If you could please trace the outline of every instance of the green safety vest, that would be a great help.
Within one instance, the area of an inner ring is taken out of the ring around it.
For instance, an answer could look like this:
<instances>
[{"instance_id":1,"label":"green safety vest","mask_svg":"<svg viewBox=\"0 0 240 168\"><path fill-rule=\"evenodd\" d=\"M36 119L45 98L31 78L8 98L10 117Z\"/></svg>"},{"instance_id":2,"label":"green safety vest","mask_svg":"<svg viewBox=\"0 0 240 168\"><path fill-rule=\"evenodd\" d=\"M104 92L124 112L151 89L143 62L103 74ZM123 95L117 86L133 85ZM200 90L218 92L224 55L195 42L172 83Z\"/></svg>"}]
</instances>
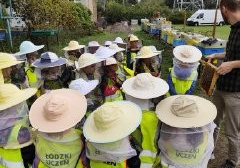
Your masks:
<instances>
[{"instance_id":1,"label":"green safety vest","mask_svg":"<svg viewBox=\"0 0 240 168\"><path fill-rule=\"evenodd\" d=\"M83 166L79 156L80 156L81 153L83 148L83 143L81 139L81 133L80 131L76 129L72 129L69 133L65 135L66 140L63 142L57 142L46 139L41 136L41 135L37 134L36 136L36 140L35 144L36 148L36 154L40 161L37 166L37 168L75 168L75 165L77 168L81 168L85 167ZM66 139L72 139L71 141Z\"/></svg>"},{"instance_id":2,"label":"green safety vest","mask_svg":"<svg viewBox=\"0 0 240 168\"><path fill-rule=\"evenodd\" d=\"M111 102L121 100L123 100L123 96L121 90L119 90L121 89L117 90L114 94L109 96L105 96L105 102ZM107 79L107 85L109 86L113 86L113 83L111 79Z\"/></svg>"},{"instance_id":3,"label":"green safety vest","mask_svg":"<svg viewBox=\"0 0 240 168\"><path fill-rule=\"evenodd\" d=\"M21 149L5 149L0 147L0 168L24 168L24 165L21 153Z\"/></svg>"},{"instance_id":4,"label":"green safety vest","mask_svg":"<svg viewBox=\"0 0 240 168\"><path fill-rule=\"evenodd\" d=\"M158 125L159 121L154 111L147 111L143 110L142 120L140 125L141 133L140 137L136 131L131 135L138 141L139 141L140 138L141 142L138 142L138 145L140 143L142 150L139 157L141 161L141 168L150 168L155 167L155 165L159 164L160 160L160 159L157 155L158 150L157 149L157 135ZM138 137L134 136L137 135Z\"/></svg>"},{"instance_id":5,"label":"green safety vest","mask_svg":"<svg viewBox=\"0 0 240 168\"><path fill-rule=\"evenodd\" d=\"M131 64L134 60L137 54L136 52L131 52L131 62L130 60Z\"/></svg>"},{"instance_id":6,"label":"green safety vest","mask_svg":"<svg viewBox=\"0 0 240 168\"><path fill-rule=\"evenodd\" d=\"M27 117L23 119L15 123L15 124L12 129L8 138L8 142L4 147L0 147L0 168L24 168L24 166L21 153L21 148L28 146L31 144L32 144L32 140L29 141L22 144L19 144L18 139L18 135L22 127L28 127L27 122Z\"/></svg>"},{"instance_id":7,"label":"green safety vest","mask_svg":"<svg viewBox=\"0 0 240 168\"><path fill-rule=\"evenodd\" d=\"M28 66L24 67L28 80L29 84L31 87L32 88L36 88L40 87L38 85L38 80L37 76L34 72L34 69L31 67ZM39 97L41 96L41 92L39 89L36 94L38 98Z\"/></svg>"},{"instance_id":8,"label":"green safety vest","mask_svg":"<svg viewBox=\"0 0 240 168\"><path fill-rule=\"evenodd\" d=\"M24 127L28 128L28 124L27 123L28 117L25 117L25 118L16 122L14 126L13 126L9 136L8 139L8 140L7 144L2 148L7 149L18 149L31 145L33 142L31 138L29 141L22 144L19 143L18 138L19 133L21 128Z\"/></svg>"},{"instance_id":9,"label":"green safety vest","mask_svg":"<svg viewBox=\"0 0 240 168\"><path fill-rule=\"evenodd\" d=\"M24 68L28 79L28 81L31 87L38 87L36 86L37 84L37 77L35 73L34 72L34 68L32 67L27 66Z\"/></svg>"},{"instance_id":10,"label":"green safety vest","mask_svg":"<svg viewBox=\"0 0 240 168\"><path fill-rule=\"evenodd\" d=\"M197 164L203 159L205 151L207 147L208 139L208 133L204 132L203 135L203 142L197 147L196 148L189 151L177 151L177 150L172 148L171 146L172 145L167 142L166 143L167 158L168 158L174 163L177 165L179 164L184 165L192 165ZM173 166L166 163L162 163L163 166L167 168L169 166Z\"/></svg>"},{"instance_id":11,"label":"green safety vest","mask_svg":"<svg viewBox=\"0 0 240 168\"><path fill-rule=\"evenodd\" d=\"M111 102L116 101L123 100L122 92L119 90L118 89L115 93L115 94L108 96L105 97L105 102Z\"/></svg>"},{"instance_id":12,"label":"green safety vest","mask_svg":"<svg viewBox=\"0 0 240 168\"><path fill-rule=\"evenodd\" d=\"M118 69L116 73L117 73L118 77L121 81L125 81L125 80L130 78L134 76L134 71L126 67L127 66L121 63L118 63Z\"/></svg>"},{"instance_id":13,"label":"green safety vest","mask_svg":"<svg viewBox=\"0 0 240 168\"><path fill-rule=\"evenodd\" d=\"M113 162L109 161L109 162L98 161L90 159L90 168L127 168L127 163L125 159L124 161L117 163L118 162ZM93 146L92 147L91 143L87 142L87 150L89 150L91 152L99 152L101 151L96 151L95 147L94 149Z\"/></svg>"},{"instance_id":14,"label":"green safety vest","mask_svg":"<svg viewBox=\"0 0 240 168\"><path fill-rule=\"evenodd\" d=\"M175 90L177 94L185 94L191 87L194 80L196 80L198 74L196 70L194 71L193 72L190 77L187 77L189 78L183 80L176 77L176 76L173 70L171 69L170 68L171 74L172 82L174 86ZM169 92L167 95L170 96Z\"/></svg>"}]
</instances>

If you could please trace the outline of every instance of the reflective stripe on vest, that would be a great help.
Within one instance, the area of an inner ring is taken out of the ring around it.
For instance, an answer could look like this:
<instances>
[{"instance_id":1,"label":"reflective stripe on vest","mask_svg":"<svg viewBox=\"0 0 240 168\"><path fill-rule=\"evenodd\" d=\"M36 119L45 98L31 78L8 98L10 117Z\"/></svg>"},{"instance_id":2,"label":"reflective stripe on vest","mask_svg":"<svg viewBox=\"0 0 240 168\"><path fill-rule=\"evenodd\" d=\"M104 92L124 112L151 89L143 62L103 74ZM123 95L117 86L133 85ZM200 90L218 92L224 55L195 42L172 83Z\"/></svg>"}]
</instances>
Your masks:
<instances>
[{"instance_id":1,"label":"reflective stripe on vest","mask_svg":"<svg viewBox=\"0 0 240 168\"><path fill-rule=\"evenodd\" d=\"M50 167L50 168L54 167L61 168L74 168L79 160L79 156L82 150L83 146L83 144L81 140L81 132L78 130L72 129L70 132L65 135L62 139L62 142L58 142L50 140L51 139L43 138L41 135L37 135L36 139L37 138L35 146L36 146L36 153L40 161L37 167L38 168L46 168ZM63 138L66 138L66 140L64 139Z\"/></svg>"},{"instance_id":2,"label":"reflective stripe on vest","mask_svg":"<svg viewBox=\"0 0 240 168\"><path fill-rule=\"evenodd\" d=\"M152 152L149 150L143 150L141 153L142 156L148 156L154 158L156 157L157 153L158 152Z\"/></svg>"},{"instance_id":3,"label":"reflective stripe on vest","mask_svg":"<svg viewBox=\"0 0 240 168\"><path fill-rule=\"evenodd\" d=\"M197 71L193 71L193 72L190 77L187 77L189 78L183 80L181 79L176 78L176 76L173 70L171 70L171 74L172 82L174 85L175 90L177 94L184 94L190 89L193 82L193 81L197 79L197 75L198 75Z\"/></svg>"},{"instance_id":4,"label":"reflective stripe on vest","mask_svg":"<svg viewBox=\"0 0 240 168\"><path fill-rule=\"evenodd\" d=\"M152 168L153 164L145 163L141 163L141 168Z\"/></svg>"},{"instance_id":5,"label":"reflective stripe on vest","mask_svg":"<svg viewBox=\"0 0 240 168\"><path fill-rule=\"evenodd\" d=\"M127 165L126 160L120 163L112 162L106 162L96 161L90 160L90 167L93 168L127 168Z\"/></svg>"},{"instance_id":6,"label":"reflective stripe on vest","mask_svg":"<svg viewBox=\"0 0 240 168\"><path fill-rule=\"evenodd\" d=\"M140 125L142 136L142 148L144 150L140 153L141 167L142 168L148 167L152 167L155 163L156 159L157 149L156 147L157 145L155 141L156 141L156 132L158 125L159 120L158 119L154 111L143 111L143 113L142 120Z\"/></svg>"},{"instance_id":7,"label":"reflective stripe on vest","mask_svg":"<svg viewBox=\"0 0 240 168\"><path fill-rule=\"evenodd\" d=\"M106 96L105 98L105 102L111 102L121 100L123 100L123 98L122 94L120 90L117 90L115 94L110 96Z\"/></svg>"},{"instance_id":8,"label":"reflective stripe on vest","mask_svg":"<svg viewBox=\"0 0 240 168\"><path fill-rule=\"evenodd\" d=\"M0 148L0 167L3 168L24 168L23 160L22 159L21 150L19 149L8 149Z\"/></svg>"}]
</instances>

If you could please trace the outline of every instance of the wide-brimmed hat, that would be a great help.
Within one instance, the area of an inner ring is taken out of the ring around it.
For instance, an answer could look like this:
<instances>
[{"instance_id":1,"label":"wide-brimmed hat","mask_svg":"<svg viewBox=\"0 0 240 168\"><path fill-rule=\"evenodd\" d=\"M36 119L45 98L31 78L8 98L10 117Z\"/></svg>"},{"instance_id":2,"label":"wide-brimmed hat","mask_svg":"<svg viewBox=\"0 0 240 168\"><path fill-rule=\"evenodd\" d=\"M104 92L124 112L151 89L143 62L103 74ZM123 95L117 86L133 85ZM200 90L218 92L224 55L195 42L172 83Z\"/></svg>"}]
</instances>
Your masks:
<instances>
[{"instance_id":1,"label":"wide-brimmed hat","mask_svg":"<svg viewBox=\"0 0 240 168\"><path fill-rule=\"evenodd\" d=\"M141 58L142 59L146 58L150 58L158 55L160 53L154 53L149 46L143 46L140 50L136 57L134 58L138 59Z\"/></svg>"},{"instance_id":2,"label":"wide-brimmed hat","mask_svg":"<svg viewBox=\"0 0 240 168\"><path fill-rule=\"evenodd\" d=\"M83 133L86 139L91 142L98 143L108 143L117 141L126 137L132 133L139 125L141 121L142 117L142 112L139 106L129 101L116 101L112 102L109 102L104 104L98 108L92 113L90 115L87 119L83 127Z\"/></svg>"},{"instance_id":3,"label":"wide-brimmed hat","mask_svg":"<svg viewBox=\"0 0 240 168\"><path fill-rule=\"evenodd\" d=\"M117 62L115 58L111 57L109 59L108 57L105 61L105 64L106 66L113 65L117 64Z\"/></svg>"},{"instance_id":4,"label":"wide-brimmed hat","mask_svg":"<svg viewBox=\"0 0 240 168\"><path fill-rule=\"evenodd\" d=\"M121 37L117 37L113 42L117 44L126 44Z\"/></svg>"},{"instance_id":5,"label":"wide-brimmed hat","mask_svg":"<svg viewBox=\"0 0 240 168\"><path fill-rule=\"evenodd\" d=\"M6 53L4 53L0 52L0 69L4 69L18 64L23 63L23 61L17 61L17 60L13 55Z\"/></svg>"},{"instance_id":6,"label":"wide-brimmed hat","mask_svg":"<svg viewBox=\"0 0 240 168\"><path fill-rule=\"evenodd\" d=\"M12 84L1 84L0 87L0 113L1 111L16 105L28 99L32 96L37 92L37 89L35 88L30 88L21 90L16 86Z\"/></svg>"},{"instance_id":7,"label":"wide-brimmed hat","mask_svg":"<svg viewBox=\"0 0 240 168\"><path fill-rule=\"evenodd\" d=\"M133 35L131 36L130 37L130 42L135 41L139 41L138 37L134 35Z\"/></svg>"},{"instance_id":8,"label":"wide-brimmed hat","mask_svg":"<svg viewBox=\"0 0 240 168\"><path fill-rule=\"evenodd\" d=\"M105 41L104 45L107 46L108 46L112 45L112 41Z\"/></svg>"},{"instance_id":9,"label":"wide-brimmed hat","mask_svg":"<svg viewBox=\"0 0 240 168\"><path fill-rule=\"evenodd\" d=\"M84 53L84 55L83 53L79 59L78 58L77 66L77 70L81 69L82 68L86 67L90 65L95 64L102 61L101 59L97 58L95 54L88 53Z\"/></svg>"},{"instance_id":10,"label":"wide-brimmed hat","mask_svg":"<svg viewBox=\"0 0 240 168\"><path fill-rule=\"evenodd\" d=\"M74 80L70 83L69 88L75 90L76 90L85 95L86 95L92 91L92 90L96 88L96 87L99 83L99 80L91 80L87 81L81 78Z\"/></svg>"},{"instance_id":11,"label":"wide-brimmed hat","mask_svg":"<svg viewBox=\"0 0 240 168\"><path fill-rule=\"evenodd\" d=\"M101 48L100 46L96 52L96 57L100 59L105 59L111 57L115 54L116 54L116 51L112 49L111 49L108 47L101 46Z\"/></svg>"},{"instance_id":12,"label":"wide-brimmed hat","mask_svg":"<svg viewBox=\"0 0 240 168\"><path fill-rule=\"evenodd\" d=\"M76 41L70 41L67 47L63 48L64 51L70 51L84 48L86 46L84 45L78 45L80 44Z\"/></svg>"},{"instance_id":13,"label":"wide-brimmed hat","mask_svg":"<svg viewBox=\"0 0 240 168\"><path fill-rule=\"evenodd\" d=\"M160 51L157 50L155 46L147 46L151 48L149 49L151 49L153 53L161 54L162 52L162 50Z\"/></svg>"},{"instance_id":14,"label":"wide-brimmed hat","mask_svg":"<svg viewBox=\"0 0 240 168\"><path fill-rule=\"evenodd\" d=\"M101 45L96 41L92 41L88 43L88 47L100 47Z\"/></svg>"},{"instance_id":15,"label":"wide-brimmed hat","mask_svg":"<svg viewBox=\"0 0 240 168\"><path fill-rule=\"evenodd\" d=\"M42 54L41 53L40 59L38 59L34 62L31 64L35 67L43 69L43 68L47 68L59 66L63 65L67 63L67 59L59 57L54 53L50 52L46 52Z\"/></svg>"},{"instance_id":16,"label":"wide-brimmed hat","mask_svg":"<svg viewBox=\"0 0 240 168\"><path fill-rule=\"evenodd\" d=\"M125 49L120 47L116 44L113 44L109 46L109 48L116 51L116 53L124 51Z\"/></svg>"},{"instance_id":17,"label":"wide-brimmed hat","mask_svg":"<svg viewBox=\"0 0 240 168\"><path fill-rule=\"evenodd\" d=\"M35 45L30 41L23 41L20 46L19 49L21 50L13 55L15 55L19 56L31 53L39 50L43 48L44 46L45 45L41 45L37 46L39 45Z\"/></svg>"},{"instance_id":18,"label":"wide-brimmed hat","mask_svg":"<svg viewBox=\"0 0 240 168\"><path fill-rule=\"evenodd\" d=\"M182 62L185 63L193 63L197 62L201 59L202 55L201 51L197 48L193 46L187 45L180 45L182 46L178 46L174 48L173 53L175 57L176 58Z\"/></svg>"},{"instance_id":19,"label":"wide-brimmed hat","mask_svg":"<svg viewBox=\"0 0 240 168\"><path fill-rule=\"evenodd\" d=\"M128 79L123 83L122 87L125 93L133 97L141 99L150 99L158 97L164 95L168 92L169 88L169 87L166 81L157 77L152 76L150 73L141 73L134 77Z\"/></svg>"},{"instance_id":20,"label":"wide-brimmed hat","mask_svg":"<svg viewBox=\"0 0 240 168\"><path fill-rule=\"evenodd\" d=\"M75 126L84 116L86 112L87 106L87 101L84 95L75 90L67 89L59 89L57 90L53 90L50 92L43 95L36 100L31 107L29 114L30 124L31 122L32 127L36 129L41 132L52 133L62 132L66 130Z\"/></svg>"},{"instance_id":21,"label":"wide-brimmed hat","mask_svg":"<svg viewBox=\"0 0 240 168\"><path fill-rule=\"evenodd\" d=\"M163 100L157 105L156 109L156 113L159 119L166 124L170 126L180 128L184 128L201 127L210 123L214 120L217 114L217 110L214 104L208 100L205 99L197 96L189 95L175 95L177 96L172 96L167 98Z\"/></svg>"}]
</instances>

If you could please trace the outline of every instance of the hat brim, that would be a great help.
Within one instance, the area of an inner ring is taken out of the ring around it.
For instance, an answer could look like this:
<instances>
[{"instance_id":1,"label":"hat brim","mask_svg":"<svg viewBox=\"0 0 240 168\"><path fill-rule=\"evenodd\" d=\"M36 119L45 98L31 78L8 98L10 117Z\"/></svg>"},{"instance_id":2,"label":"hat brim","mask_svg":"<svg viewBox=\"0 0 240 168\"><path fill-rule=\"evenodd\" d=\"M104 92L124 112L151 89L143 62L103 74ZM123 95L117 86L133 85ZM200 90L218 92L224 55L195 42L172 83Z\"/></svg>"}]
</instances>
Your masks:
<instances>
[{"instance_id":1,"label":"hat brim","mask_svg":"<svg viewBox=\"0 0 240 168\"><path fill-rule=\"evenodd\" d=\"M54 90L41 96L35 101L31 107L29 114L30 124L31 122L32 127L36 129L41 132L49 133L53 133L62 132L66 130L75 126L84 116L86 112L87 108L87 102L85 96L76 91L69 89L60 89L58 90ZM68 105L68 109L67 111L61 119L56 121L51 121L47 120L44 116L44 106L49 99L49 97L55 92L59 93L58 94L69 98Z\"/></svg>"},{"instance_id":2,"label":"hat brim","mask_svg":"<svg viewBox=\"0 0 240 168\"><path fill-rule=\"evenodd\" d=\"M96 88L96 87L99 83L99 81L97 80L90 80L92 81L88 81L89 85L89 86L86 90L81 93L85 95L86 95Z\"/></svg>"},{"instance_id":3,"label":"hat brim","mask_svg":"<svg viewBox=\"0 0 240 168\"><path fill-rule=\"evenodd\" d=\"M160 53L155 53L151 54L142 56L141 55L134 57L137 59L139 59L150 58L158 55Z\"/></svg>"},{"instance_id":4,"label":"hat brim","mask_svg":"<svg viewBox=\"0 0 240 168\"><path fill-rule=\"evenodd\" d=\"M197 48L193 46L186 45L182 45L182 46L175 47L173 51L173 53L174 57L181 61L181 62L186 63L193 63L197 62L201 59L202 55L201 51ZM186 58L182 56L181 51L185 49L186 51L186 49L192 51L193 55L189 58Z\"/></svg>"},{"instance_id":5,"label":"hat brim","mask_svg":"<svg viewBox=\"0 0 240 168\"><path fill-rule=\"evenodd\" d=\"M128 79L123 83L122 87L125 93L133 97L140 99L150 99L158 97L164 95L168 92L169 88L167 82L159 78L154 78L154 83L155 87L150 90L138 90L134 87L134 83L135 77L133 77Z\"/></svg>"},{"instance_id":6,"label":"hat brim","mask_svg":"<svg viewBox=\"0 0 240 168\"><path fill-rule=\"evenodd\" d=\"M84 45L79 45L75 47L68 47L68 46L62 49L65 51L70 51L84 48L86 46Z\"/></svg>"},{"instance_id":7,"label":"hat brim","mask_svg":"<svg viewBox=\"0 0 240 168\"><path fill-rule=\"evenodd\" d=\"M121 44L126 45L128 43L114 41L112 42L116 44Z\"/></svg>"},{"instance_id":8,"label":"hat brim","mask_svg":"<svg viewBox=\"0 0 240 168\"><path fill-rule=\"evenodd\" d=\"M118 105L120 109L123 109L124 114L122 118L121 117L122 122L119 122L114 125L113 125L108 129L104 131L101 131L97 129L94 123L94 115L96 111L90 114L90 115L87 119L83 127L83 133L86 139L91 142L98 143L108 143L117 141L126 137L136 130L140 123L142 118L142 111L139 106L131 102L127 101L115 101L114 103Z\"/></svg>"},{"instance_id":9,"label":"hat brim","mask_svg":"<svg viewBox=\"0 0 240 168\"><path fill-rule=\"evenodd\" d=\"M164 123L170 126L180 128L186 128L201 127L210 123L215 119L217 114L217 110L214 104L210 102L210 101L200 97L191 95L175 95L177 96L172 96L167 98L163 100L157 105L156 109L156 113L159 119ZM191 99L195 100L196 103L199 111L197 115L194 117L185 118L183 117L179 117L175 115L171 112L171 106L174 100L181 96L186 96Z\"/></svg>"},{"instance_id":10,"label":"hat brim","mask_svg":"<svg viewBox=\"0 0 240 168\"><path fill-rule=\"evenodd\" d=\"M119 47L116 51L115 49L116 53L126 51L124 50L126 49L122 48Z\"/></svg>"},{"instance_id":11,"label":"hat brim","mask_svg":"<svg viewBox=\"0 0 240 168\"><path fill-rule=\"evenodd\" d=\"M79 65L78 62L76 67L79 67L75 69L79 70L88 66L99 63L100 62L104 61L104 59L98 59L91 61L87 62L82 65Z\"/></svg>"},{"instance_id":12,"label":"hat brim","mask_svg":"<svg viewBox=\"0 0 240 168\"><path fill-rule=\"evenodd\" d=\"M31 97L36 94L37 90L36 88L28 88L26 89L20 90L19 93L14 94L8 99L7 100L7 101L2 104L1 102L0 104L0 113L1 111L16 105L24 101L25 101Z\"/></svg>"},{"instance_id":13,"label":"hat brim","mask_svg":"<svg viewBox=\"0 0 240 168\"><path fill-rule=\"evenodd\" d=\"M1 64L0 62L0 69L4 69L9 67L25 62L23 61L14 61L10 62L5 62Z\"/></svg>"},{"instance_id":14,"label":"hat brim","mask_svg":"<svg viewBox=\"0 0 240 168\"><path fill-rule=\"evenodd\" d=\"M63 58L59 58L59 60L55 62L45 63L40 62L40 59L37 60L32 64L33 66L41 69L46 68L54 67L63 65L67 63L67 59Z\"/></svg>"},{"instance_id":15,"label":"hat brim","mask_svg":"<svg viewBox=\"0 0 240 168\"><path fill-rule=\"evenodd\" d=\"M160 54L164 51L154 51L154 53L159 54Z\"/></svg>"},{"instance_id":16,"label":"hat brim","mask_svg":"<svg viewBox=\"0 0 240 168\"><path fill-rule=\"evenodd\" d=\"M14 54L14 55L18 55L19 56L28 54L39 50L43 48L45 46L43 45L38 45L40 46L36 46L33 48L29 48L29 50L24 52L21 52L21 51Z\"/></svg>"},{"instance_id":17,"label":"hat brim","mask_svg":"<svg viewBox=\"0 0 240 168\"><path fill-rule=\"evenodd\" d=\"M104 59L103 60L111 57L117 53L115 50L111 49L109 49L113 51L108 51L110 50L103 52L105 53L97 53L96 51L96 57L100 59Z\"/></svg>"}]
</instances>

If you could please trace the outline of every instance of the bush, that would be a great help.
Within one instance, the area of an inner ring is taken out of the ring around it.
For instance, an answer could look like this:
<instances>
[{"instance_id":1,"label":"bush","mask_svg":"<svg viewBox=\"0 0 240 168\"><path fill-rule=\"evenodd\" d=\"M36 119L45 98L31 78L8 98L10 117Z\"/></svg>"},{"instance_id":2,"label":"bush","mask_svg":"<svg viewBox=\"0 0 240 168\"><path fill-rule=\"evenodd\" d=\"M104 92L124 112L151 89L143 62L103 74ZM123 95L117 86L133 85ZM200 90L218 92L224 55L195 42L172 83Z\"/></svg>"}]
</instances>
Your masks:
<instances>
[{"instance_id":1,"label":"bush","mask_svg":"<svg viewBox=\"0 0 240 168\"><path fill-rule=\"evenodd\" d=\"M178 24L182 24L184 23L185 11L173 10L167 18L169 18L167 19L173 22L171 23ZM188 11L186 13L186 19L190 17L192 14L192 12Z\"/></svg>"},{"instance_id":2,"label":"bush","mask_svg":"<svg viewBox=\"0 0 240 168\"><path fill-rule=\"evenodd\" d=\"M171 21L175 24L183 24L184 22L184 11L171 10L169 7L165 6L163 2L161 0L157 0L147 1L147 0L135 5L125 5L118 3L114 1L108 1L106 7L106 12L102 11L108 22L113 24L113 23L122 21L126 20L130 21L132 19L136 19L140 20L141 19L146 18L150 19L153 18L154 14L159 11L161 16L166 18ZM191 12L187 12L187 17L191 15Z\"/></svg>"},{"instance_id":3,"label":"bush","mask_svg":"<svg viewBox=\"0 0 240 168\"><path fill-rule=\"evenodd\" d=\"M92 24L90 16L91 14L88 9L84 7L80 4L76 4L72 2L64 0L29 0L25 1L21 0L16 0L15 3L17 13L21 14L25 18L26 22L27 25L30 30L39 29L57 29L61 28L66 29L83 28L90 27Z\"/></svg>"}]
</instances>

